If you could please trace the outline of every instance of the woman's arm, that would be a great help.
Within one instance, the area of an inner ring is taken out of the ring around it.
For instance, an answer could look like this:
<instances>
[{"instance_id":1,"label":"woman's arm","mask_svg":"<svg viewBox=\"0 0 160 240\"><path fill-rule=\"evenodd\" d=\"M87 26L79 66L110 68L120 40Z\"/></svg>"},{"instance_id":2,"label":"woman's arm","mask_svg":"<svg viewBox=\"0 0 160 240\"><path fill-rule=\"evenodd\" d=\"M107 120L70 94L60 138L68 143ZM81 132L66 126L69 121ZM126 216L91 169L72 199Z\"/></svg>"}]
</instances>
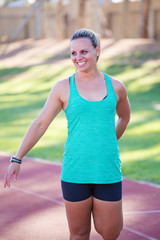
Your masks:
<instances>
[{"instance_id":1,"label":"woman's arm","mask_svg":"<svg viewBox=\"0 0 160 240\"><path fill-rule=\"evenodd\" d=\"M17 153L15 156L16 158L21 159L29 152L38 141L44 134L52 121L60 111L62 108L62 103L59 96L59 87L57 83L52 89L44 106L42 110L38 116L33 122L29 128L27 132Z\"/></svg>"},{"instance_id":2,"label":"woman's arm","mask_svg":"<svg viewBox=\"0 0 160 240\"><path fill-rule=\"evenodd\" d=\"M57 83L52 89L44 106L38 117L32 123L24 137L20 147L15 157L19 159L22 159L33 147L43 135L52 121L60 111L62 108L63 104L60 98L60 91L61 87L59 83ZM4 187L8 186L9 188L10 186L10 181L13 176L15 181L16 181L20 168L20 164L14 162L10 164L5 176L4 183Z\"/></svg>"},{"instance_id":3,"label":"woman's arm","mask_svg":"<svg viewBox=\"0 0 160 240\"><path fill-rule=\"evenodd\" d=\"M113 85L114 86L117 97L117 103L116 112L118 116L118 118L116 122L116 133L117 139L121 139L120 138L123 134L130 120L130 106L127 94L127 92L126 88L123 83L120 82L116 80L112 80L115 81Z\"/></svg>"}]
</instances>

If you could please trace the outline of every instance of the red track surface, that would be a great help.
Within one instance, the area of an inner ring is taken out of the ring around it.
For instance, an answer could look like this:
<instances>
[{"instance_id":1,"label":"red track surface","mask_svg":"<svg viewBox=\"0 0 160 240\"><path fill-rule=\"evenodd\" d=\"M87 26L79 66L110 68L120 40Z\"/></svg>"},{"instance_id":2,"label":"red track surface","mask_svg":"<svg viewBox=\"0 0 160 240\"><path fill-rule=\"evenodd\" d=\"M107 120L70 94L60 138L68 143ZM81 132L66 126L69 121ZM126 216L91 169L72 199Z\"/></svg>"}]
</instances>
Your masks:
<instances>
[{"instance_id":1,"label":"red track surface","mask_svg":"<svg viewBox=\"0 0 160 240\"><path fill-rule=\"evenodd\" d=\"M1 165L0 176L1 181L0 190L0 240L69 240L69 234L60 184L60 178L61 166L57 164L38 162L28 159L23 163L17 183L12 183L12 187L9 189L3 189L3 180L4 174L9 162L9 156L0 156L0 167ZM118 240L143 240L147 239L151 240L160 239L160 187L153 186L128 180L123 180L123 199L124 221L124 228ZM100 240L102 239L95 231L92 224L91 240Z\"/></svg>"}]
</instances>

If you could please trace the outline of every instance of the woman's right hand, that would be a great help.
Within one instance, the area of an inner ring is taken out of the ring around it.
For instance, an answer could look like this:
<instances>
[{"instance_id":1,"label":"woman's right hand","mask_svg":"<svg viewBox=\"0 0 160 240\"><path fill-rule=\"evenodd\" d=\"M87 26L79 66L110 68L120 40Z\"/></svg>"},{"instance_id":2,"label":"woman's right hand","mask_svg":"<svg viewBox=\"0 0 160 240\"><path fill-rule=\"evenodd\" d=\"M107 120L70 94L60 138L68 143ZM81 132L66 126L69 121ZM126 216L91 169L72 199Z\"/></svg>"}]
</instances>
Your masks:
<instances>
[{"instance_id":1,"label":"woman's right hand","mask_svg":"<svg viewBox=\"0 0 160 240\"><path fill-rule=\"evenodd\" d=\"M4 188L8 186L9 188L10 186L10 182L13 176L14 181L18 180L17 179L18 174L19 174L20 169L20 165L21 164L17 163L14 162L10 164L6 172L4 179Z\"/></svg>"}]
</instances>

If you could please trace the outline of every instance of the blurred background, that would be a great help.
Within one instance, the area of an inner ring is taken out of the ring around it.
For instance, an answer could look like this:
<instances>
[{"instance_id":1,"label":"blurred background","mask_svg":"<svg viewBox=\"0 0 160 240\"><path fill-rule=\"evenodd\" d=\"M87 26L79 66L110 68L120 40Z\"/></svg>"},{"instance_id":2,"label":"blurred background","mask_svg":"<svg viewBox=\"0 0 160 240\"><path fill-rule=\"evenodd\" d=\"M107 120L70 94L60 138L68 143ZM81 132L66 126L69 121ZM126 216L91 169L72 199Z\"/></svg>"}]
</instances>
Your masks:
<instances>
[{"instance_id":1,"label":"blurred background","mask_svg":"<svg viewBox=\"0 0 160 240\"><path fill-rule=\"evenodd\" d=\"M0 0L0 41L3 42L8 40L32 38L36 39L49 37L56 38L61 40L70 37L76 29L84 27L92 29L98 33L104 38L113 38L117 39L126 38L147 38L160 40L160 0ZM56 30L58 25L58 31Z\"/></svg>"},{"instance_id":2,"label":"blurred background","mask_svg":"<svg viewBox=\"0 0 160 240\"><path fill-rule=\"evenodd\" d=\"M0 0L0 121L0 151L12 154L15 154L19 147L23 137L28 127L41 110L53 85L58 81L69 76L76 71L70 59L69 40L75 30L84 27L92 29L100 35L101 41L101 52L98 64L99 69L104 72L115 77L124 83L127 89L131 107L131 120L124 135L119 141L122 165L122 172L125 177L160 184L160 26L160 0L58 0ZM67 136L67 125L64 113L61 111L37 145L28 153L28 156L62 162L65 141Z\"/></svg>"}]
</instances>

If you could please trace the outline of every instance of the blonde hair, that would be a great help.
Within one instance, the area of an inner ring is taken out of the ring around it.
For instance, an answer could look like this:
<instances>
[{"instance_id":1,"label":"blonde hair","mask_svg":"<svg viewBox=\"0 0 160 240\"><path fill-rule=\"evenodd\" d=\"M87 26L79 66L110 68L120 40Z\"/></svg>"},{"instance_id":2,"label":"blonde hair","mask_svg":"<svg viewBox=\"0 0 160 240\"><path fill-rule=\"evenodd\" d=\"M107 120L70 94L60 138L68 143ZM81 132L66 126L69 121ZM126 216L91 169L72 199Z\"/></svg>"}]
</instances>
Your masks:
<instances>
[{"instance_id":1,"label":"blonde hair","mask_svg":"<svg viewBox=\"0 0 160 240\"><path fill-rule=\"evenodd\" d=\"M90 39L91 42L93 47L96 48L98 46L100 46L100 39L98 35L98 33L97 35L94 31L84 28L78 30L72 35L71 40L71 41L77 39L82 38L86 38ZM97 61L99 57L99 56L98 54L97 57Z\"/></svg>"}]
</instances>

